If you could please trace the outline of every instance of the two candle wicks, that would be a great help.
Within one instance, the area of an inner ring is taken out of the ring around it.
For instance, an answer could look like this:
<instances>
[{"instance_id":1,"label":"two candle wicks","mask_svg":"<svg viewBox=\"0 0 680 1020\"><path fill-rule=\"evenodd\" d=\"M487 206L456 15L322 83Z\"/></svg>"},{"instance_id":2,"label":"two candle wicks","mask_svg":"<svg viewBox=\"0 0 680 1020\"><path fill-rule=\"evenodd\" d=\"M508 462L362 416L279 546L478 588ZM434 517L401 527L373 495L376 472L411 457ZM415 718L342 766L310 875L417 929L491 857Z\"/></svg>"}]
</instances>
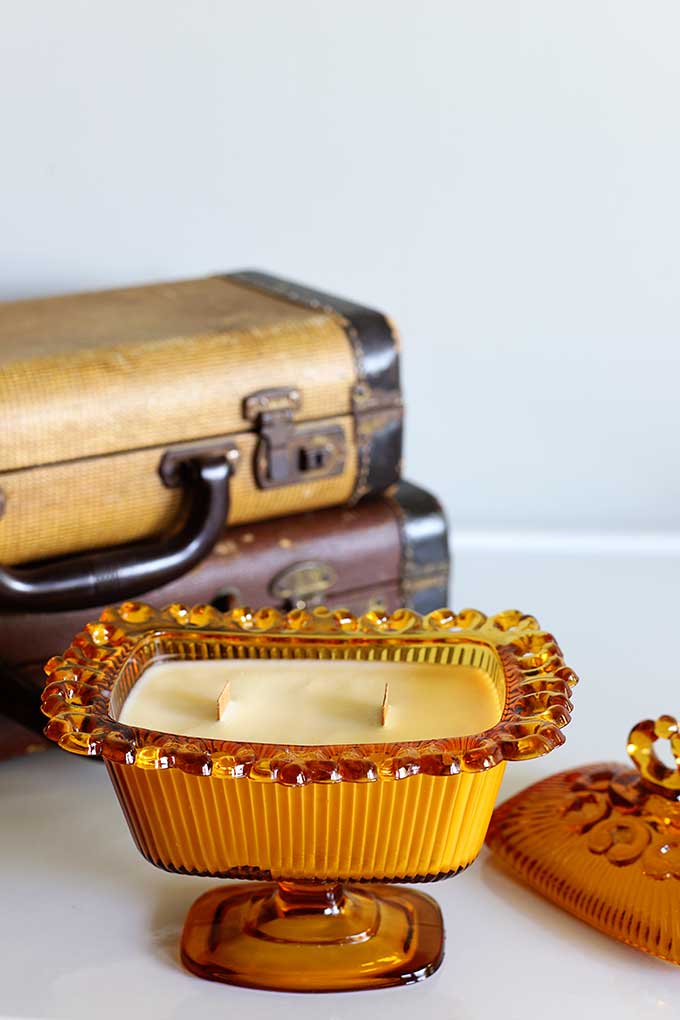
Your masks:
<instances>
[{"instance_id":1,"label":"two candle wicks","mask_svg":"<svg viewBox=\"0 0 680 1020\"><path fill-rule=\"evenodd\" d=\"M221 721L229 704L231 695L231 681L227 680L222 689L217 699L216 706L216 712L217 720ZM389 681L385 681L383 697L380 713L380 722L383 727L386 725L390 705L389 700Z\"/></svg>"}]
</instances>

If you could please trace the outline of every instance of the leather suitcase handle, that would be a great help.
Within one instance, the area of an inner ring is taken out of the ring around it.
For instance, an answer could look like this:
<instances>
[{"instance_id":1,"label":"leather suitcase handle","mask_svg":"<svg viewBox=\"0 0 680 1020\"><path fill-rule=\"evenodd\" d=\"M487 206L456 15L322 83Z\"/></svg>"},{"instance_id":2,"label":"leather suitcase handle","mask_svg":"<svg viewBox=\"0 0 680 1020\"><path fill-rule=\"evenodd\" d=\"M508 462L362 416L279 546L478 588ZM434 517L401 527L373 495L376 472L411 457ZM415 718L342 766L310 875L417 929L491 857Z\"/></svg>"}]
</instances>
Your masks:
<instances>
[{"instance_id":1,"label":"leather suitcase handle","mask_svg":"<svg viewBox=\"0 0 680 1020\"><path fill-rule=\"evenodd\" d=\"M133 597L170 582L189 570L211 551L223 529L229 511L229 478L233 470L233 460L226 454L187 459L182 466L182 479L186 493L180 514L168 533L156 540L69 558L34 567L0 568L0 608L16 608L33 611L45 611L88 608Z\"/></svg>"}]
</instances>

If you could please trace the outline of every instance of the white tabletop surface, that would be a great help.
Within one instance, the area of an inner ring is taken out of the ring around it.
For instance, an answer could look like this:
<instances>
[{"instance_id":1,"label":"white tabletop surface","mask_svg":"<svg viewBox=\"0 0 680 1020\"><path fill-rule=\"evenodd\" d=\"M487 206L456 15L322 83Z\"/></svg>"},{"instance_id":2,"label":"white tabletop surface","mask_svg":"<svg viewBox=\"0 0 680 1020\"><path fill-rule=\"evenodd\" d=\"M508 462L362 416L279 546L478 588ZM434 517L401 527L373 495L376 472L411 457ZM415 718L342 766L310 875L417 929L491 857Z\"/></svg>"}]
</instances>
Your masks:
<instances>
[{"instance_id":1,"label":"white tabletop surface","mask_svg":"<svg viewBox=\"0 0 680 1020\"><path fill-rule=\"evenodd\" d=\"M133 846L103 767L96 763L53 751L0 765L0 905L0 1012L4 1017L116 1020L243 1017L306 1020L368 1020L389 1013L391 1019L438 1016L451 1019L551 1017L671 1018L680 1016L678 970L601 935L515 883L497 869L487 851L461 877L426 887L442 906L447 932L446 958L439 972L421 984L378 992L317 996L257 992L199 980L182 970L176 947L189 904L215 881L167 874L146 864ZM456 545L455 606L476 606L488 612L513 606L534 614L557 635L568 661L581 676L566 746L544 759L508 767L500 799L549 773L580 763L614 758L624 761L628 726L641 718L680 711L678 670L663 666L668 657L649 655L653 644L660 641L669 653L678 634L677 608L680 591L680 551L676 540L648 539L614 541L461 535Z\"/></svg>"}]
</instances>

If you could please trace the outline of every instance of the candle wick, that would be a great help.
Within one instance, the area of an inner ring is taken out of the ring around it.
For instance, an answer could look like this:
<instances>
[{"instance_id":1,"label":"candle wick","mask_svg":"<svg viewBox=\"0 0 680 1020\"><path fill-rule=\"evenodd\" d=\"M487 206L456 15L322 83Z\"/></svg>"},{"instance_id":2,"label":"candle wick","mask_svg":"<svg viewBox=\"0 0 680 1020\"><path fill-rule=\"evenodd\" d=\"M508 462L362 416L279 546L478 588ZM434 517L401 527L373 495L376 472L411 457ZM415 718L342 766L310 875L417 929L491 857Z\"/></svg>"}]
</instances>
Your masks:
<instances>
[{"instance_id":1,"label":"candle wick","mask_svg":"<svg viewBox=\"0 0 680 1020\"><path fill-rule=\"evenodd\" d=\"M381 724L384 728L386 724L389 708L389 681L386 681L384 687L384 691L380 715L381 719Z\"/></svg>"},{"instance_id":2,"label":"candle wick","mask_svg":"<svg viewBox=\"0 0 680 1020\"><path fill-rule=\"evenodd\" d=\"M224 685L218 697L216 706L217 710L217 720L221 721L229 703L230 699L230 691L231 681L229 678Z\"/></svg>"}]
</instances>

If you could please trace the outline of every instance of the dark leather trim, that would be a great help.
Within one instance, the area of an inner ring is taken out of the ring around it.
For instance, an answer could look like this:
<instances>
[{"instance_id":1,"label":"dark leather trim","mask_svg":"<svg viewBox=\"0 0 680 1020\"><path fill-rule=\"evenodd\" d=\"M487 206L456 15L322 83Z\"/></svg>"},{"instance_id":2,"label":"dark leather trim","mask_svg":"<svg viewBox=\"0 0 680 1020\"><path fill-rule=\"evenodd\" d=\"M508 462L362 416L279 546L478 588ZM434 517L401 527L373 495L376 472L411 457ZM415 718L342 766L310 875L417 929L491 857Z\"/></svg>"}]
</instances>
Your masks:
<instances>
[{"instance_id":1,"label":"dark leather trim","mask_svg":"<svg viewBox=\"0 0 680 1020\"><path fill-rule=\"evenodd\" d=\"M255 270L245 270L230 274L228 278L309 308L341 316L354 356L357 372L357 381L352 397L356 423L359 466L352 503L366 495L381 492L399 479L401 470L403 411L401 397L398 341L390 321L380 312L335 296Z\"/></svg>"},{"instance_id":2,"label":"dark leather trim","mask_svg":"<svg viewBox=\"0 0 680 1020\"><path fill-rule=\"evenodd\" d=\"M398 519L402 538L401 584L403 604L425 614L449 604L450 598L449 586L451 566L449 549L447 520L442 506L433 494L406 481L402 481L393 491L386 494Z\"/></svg>"},{"instance_id":3,"label":"dark leather trim","mask_svg":"<svg viewBox=\"0 0 680 1020\"><path fill-rule=\"evenodd\" d=\"M402 467L403 413L394 409L357 416L357 436L360 447L360 463L365 462L367 467L363 475L358 478L353 495L352 502L356 502L368 494L372 495L382 493L397 481L401 475ZM365 451L362 459L362 447Z\"/></svg>"}]
</instances>

